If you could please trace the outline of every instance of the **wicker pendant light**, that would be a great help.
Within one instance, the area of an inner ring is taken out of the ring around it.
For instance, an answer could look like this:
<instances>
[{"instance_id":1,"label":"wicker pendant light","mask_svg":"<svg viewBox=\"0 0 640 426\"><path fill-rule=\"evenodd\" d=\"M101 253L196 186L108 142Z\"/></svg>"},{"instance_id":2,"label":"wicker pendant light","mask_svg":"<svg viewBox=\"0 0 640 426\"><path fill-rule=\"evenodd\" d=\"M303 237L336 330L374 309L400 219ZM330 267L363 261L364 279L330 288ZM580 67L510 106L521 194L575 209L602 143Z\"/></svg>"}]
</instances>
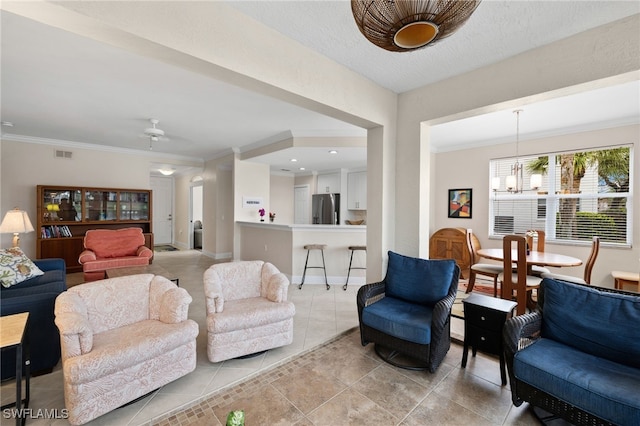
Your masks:
<instances>
[{"instance_id":1,"label":"wicker pendant light","mask_svg":"<svg viewBox=\"0 0 640 426\"><path fill-rule=\"evenodd\" d=\"M352 12L359 29L366 38L374 44L386 50L399 52L415 50L426 46L452 34L465 23L478 6L482 0L351 0Z\"/></svg>"}]
</instances>

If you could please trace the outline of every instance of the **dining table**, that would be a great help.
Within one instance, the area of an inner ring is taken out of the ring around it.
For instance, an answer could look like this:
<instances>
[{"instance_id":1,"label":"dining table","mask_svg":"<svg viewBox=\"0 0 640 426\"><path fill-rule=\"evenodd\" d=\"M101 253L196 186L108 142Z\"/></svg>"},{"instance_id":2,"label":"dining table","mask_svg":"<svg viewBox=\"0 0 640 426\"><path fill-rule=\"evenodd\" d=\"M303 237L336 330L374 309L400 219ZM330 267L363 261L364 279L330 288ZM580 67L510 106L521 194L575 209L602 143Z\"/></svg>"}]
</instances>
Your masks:
<instances>
[{"instance_id":1,"label":"dining table","mask_svg":"<svg viewBox=\"0 0 640 426\"><path fill-rule=\"evenodd\" d=\"M529 251L526 257L528 270L535 265L539 266L562 267L570 267L579 266L583 263L581 259L566 255L543 251ZM477 249L477 254L482 257L502 262L504 257L502 248L483 248L478 250ZM517 261L517 250L512 250L512 259Z\"/></svg>"}]
</instances>

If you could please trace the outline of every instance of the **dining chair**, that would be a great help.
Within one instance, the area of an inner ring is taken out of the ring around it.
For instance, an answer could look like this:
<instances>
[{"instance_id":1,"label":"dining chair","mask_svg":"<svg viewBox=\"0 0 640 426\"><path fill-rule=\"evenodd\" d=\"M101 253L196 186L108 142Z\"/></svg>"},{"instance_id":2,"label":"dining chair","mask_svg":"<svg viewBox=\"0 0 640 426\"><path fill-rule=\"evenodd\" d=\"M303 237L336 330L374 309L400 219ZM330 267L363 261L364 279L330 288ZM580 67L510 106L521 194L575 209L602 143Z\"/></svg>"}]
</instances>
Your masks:
<instances>
[{"instance_id":1,"label":"dining chair","mask_svg":"<svg viewBox=\"0 0 640 426\"><path fill-rule=\"evenodd\" d=\"M536 303L533 298L533 292L539 288L542 278L537 276L527 275L526 246L526 237L519 235L508 235L503 238L503 265L504 271L512 271L508 273L503 272L499 277L501 284L501 297L505 299L517 301L517 315L521 315L525 313L527 307L531 311L535 309ZM514 242L516 245L516 255L515 260L512 252Z\"/></svg>"},{"instance_id":2,"label":"dining chair","mask_svg":"<svg viewBox=\"0 0 640 426\"><path fill-rule=\"evenodd\" d=\"M526 241L527 247L531 250L541 252L545 252L545 246L546 236L545 231L541 230L528 230L525 235L526 235ZM531 275L538 276L542 276L542 274L547 274L552 272L549 269L545 267L537 265L532 265L529 271Z\"/></svg>"},{"instance_id":3,"label":"dining chair","mask_svg":"<svg viewBox=\"0 0 640 426\"><path fill-rule=\"evenodd\" d=\"M591 279L592 271L596 260L599 253L600 241L599 236L592 236L592 246L591 251L585 265L584 273L582 278L566 275L556 274L551 272L542 274L541 277L544 278L552 278L558 280L566 281L581 284L591 284Z\"/></svg>"},{"instance_id":4,"label":"dining chair","mask_svg":"<svg viewBox=\"0 0 640 426\"><path fill-rule=\"evenodd\" d=\"M475 283L476 275L481 275L489 277L493 280L494 289L493 296L497 298L498 278L503 271L503 265L499 264L481 263L475 263L478 256L473 245L473 236L472 229L467 229L466 234L466 239L467 249L469 253L470 265L470 271L466 293L470 293L473 289Z\"/></svg>"}]
</instances>

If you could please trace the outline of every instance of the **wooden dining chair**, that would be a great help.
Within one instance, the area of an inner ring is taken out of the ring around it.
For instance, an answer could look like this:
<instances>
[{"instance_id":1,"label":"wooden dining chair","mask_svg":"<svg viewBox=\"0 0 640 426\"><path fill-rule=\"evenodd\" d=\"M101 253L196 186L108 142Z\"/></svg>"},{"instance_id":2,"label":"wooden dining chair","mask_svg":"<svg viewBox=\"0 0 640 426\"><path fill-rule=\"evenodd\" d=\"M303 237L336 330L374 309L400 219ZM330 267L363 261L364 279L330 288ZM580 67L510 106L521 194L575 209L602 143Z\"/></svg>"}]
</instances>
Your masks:
<instances>
[{"instance_id":1,"label":"wooden dining chair","mask_svg":"<svg viewBox=\"0 0 640 426\"><path fill-rule=\"evenodd\" d=\"M556 274L551 272L542 274L541 277L544 278L551 278L575 283L584 284L591 284L591 277L593 268L598 255L599 254L600 240L598 236L592 236L592 247L588 258L585 264L584 274L582 280L581 278L567 275Z\"/></svg>"},{"instance_id":2,"label":"wooden dining chair","mask_svg":"<svg viewBox=\"0 0 640 426\"><path fill-rule=\"evenodd\" d=\"M481 263L475 263L478 256L473 245L473 234L471 229L467 229L466 234L466 241L469 254L470 264L470 271L466 293L470 293L473 289L477 275L481 275L486 276L492 279L494 288L493 296L497 298L498 278L503 271L503 265L499 264Z\"/></svg>"},{"instance_id":3,"label":"wooden dining chair","mask_svg":"<svg viewBox=\"0 0 640 426\"><path fill-rule=\"evenodd\" d=\"M525 314L527 306L531 312L535 308L536 304L533 297L533 292L539 288L542 278L527 274L526 249L526 237L518 235L508 235L503 238L503 265L504 271L512 271L508 273L503 272L499 277L501 284L501 298L510 300L514 300L518 303L517 310L517 315ZM514 242L516 245L516 255L515 260L512 252Z\"/></svg>"},{"instance_id":4,"label":"wooden dining chair","mask_svg":"<svg viewBox=\"0 0 640 426\"><path fill-rule=\"evenodd\" d=\"M545 248L546 236L545 231L541 230L530 230L525 234L526 238L526 243L528 248L533 251L544 252ZM545 267L537 265L532 265L529 270L529 274L536 276L541 276L544 274L552 273L549 269Z\"/></svg>"}]
</instances>

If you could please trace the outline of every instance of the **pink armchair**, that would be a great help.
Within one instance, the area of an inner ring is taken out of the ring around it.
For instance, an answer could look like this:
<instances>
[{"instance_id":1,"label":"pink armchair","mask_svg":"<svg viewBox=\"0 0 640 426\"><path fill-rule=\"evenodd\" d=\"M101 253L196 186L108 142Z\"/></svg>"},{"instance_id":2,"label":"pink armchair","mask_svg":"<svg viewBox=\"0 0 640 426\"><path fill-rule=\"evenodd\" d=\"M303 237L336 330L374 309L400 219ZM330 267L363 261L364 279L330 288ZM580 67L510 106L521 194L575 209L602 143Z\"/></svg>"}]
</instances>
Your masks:
<instances>
[{"instance_id":1,"label":"pink armchair","mask_svg":"<svg viewBox=\"0 0 640 426\"><path fill-rule=\"evenodd\" d=\"M58 296L55 303L55 322L60 331L65 406L69 415L69 422L73 425L83 424L192 372L196 365L196 338L199 331L197 322L188 319L188 309L192 299L187 291L163 277L150 274L141 274L120 277L98 281L72 287Z\"/></svg>"},{"instance_id":2,"label":"pink armchair","mask_svg":"<svg viewBox=\"0 0 640 426\"><path fill-rule=\"evenodd\" d=\"M84 250L80 255L78 261L83 265L84 281L93 281L106 278L105 270L120 267L143 266L148 265L153 256L153 251L145 246L145 238L140 228L125 228L116 230L108 229L99 229L87 231L84 238Z\"/></svg>"}]
</instances>

